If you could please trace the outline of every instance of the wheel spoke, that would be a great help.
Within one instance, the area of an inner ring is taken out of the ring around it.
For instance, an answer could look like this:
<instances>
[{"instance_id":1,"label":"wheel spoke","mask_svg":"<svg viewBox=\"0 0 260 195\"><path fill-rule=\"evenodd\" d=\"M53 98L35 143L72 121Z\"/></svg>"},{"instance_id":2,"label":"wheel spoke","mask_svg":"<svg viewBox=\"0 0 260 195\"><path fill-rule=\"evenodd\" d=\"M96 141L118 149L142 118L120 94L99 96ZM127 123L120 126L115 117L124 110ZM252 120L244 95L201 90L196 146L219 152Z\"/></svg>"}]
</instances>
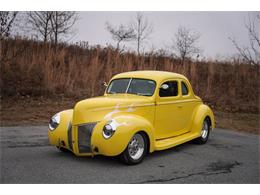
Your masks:
<instances>
[{"instance_id":1,"label":"wheel spoke","mask_svg":"<svg viewBox=\"0 0 260 195\"><path fill-rule=\"evenodd\" d=\"M144 141L143 137L139 134L135 134L129 143L128 148L128 150L130 157L134 159L134 160L138 160L143 154L144 150Z\"/></svg>"},{"instance_id":2,"label":"wheel spoke","mask_svg":"<svg viewBox=\"0 0 260 195\"><path fill-rule=\"evenodd\" d=\"M202 127L201 133L201 137L204 139L206 139L207 135L208 135L209 127L207 122L205 121L204 120Z\"/></svg>"}]
</instances>

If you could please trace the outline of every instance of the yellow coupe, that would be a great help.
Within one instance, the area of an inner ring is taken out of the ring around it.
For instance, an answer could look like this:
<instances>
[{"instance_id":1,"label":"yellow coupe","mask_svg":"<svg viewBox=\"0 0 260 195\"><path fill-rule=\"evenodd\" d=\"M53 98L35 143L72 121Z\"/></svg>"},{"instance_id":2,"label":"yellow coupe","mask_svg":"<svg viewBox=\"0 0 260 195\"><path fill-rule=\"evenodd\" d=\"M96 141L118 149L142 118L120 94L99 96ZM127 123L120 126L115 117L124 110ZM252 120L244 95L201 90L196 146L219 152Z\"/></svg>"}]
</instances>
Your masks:
<instances>
[{"instance_id":1,"label":"yellow coupe","mask_svg":"<svg viewBox=\"0 0 260 195\"><path fill-rule=\"evenodd\" d=\"M180 74L160 71L133 71L119 74L113 77L109 83L103 96L83 100L77 103L73 109L62 111L54 115L50 120L48 133L50 144L56 146L62 151L69 150L78 156L91 156L96 155L115 156L119 155L124 162L128 164L135 164L140 163L148 152L163 150L193 140L197 143L202 144L206 143L209 137L210 132L215 125L213 112L207 105L203 104L202 100L194 94L190 83L186 77Z\"/></svg>"}]
</instances>

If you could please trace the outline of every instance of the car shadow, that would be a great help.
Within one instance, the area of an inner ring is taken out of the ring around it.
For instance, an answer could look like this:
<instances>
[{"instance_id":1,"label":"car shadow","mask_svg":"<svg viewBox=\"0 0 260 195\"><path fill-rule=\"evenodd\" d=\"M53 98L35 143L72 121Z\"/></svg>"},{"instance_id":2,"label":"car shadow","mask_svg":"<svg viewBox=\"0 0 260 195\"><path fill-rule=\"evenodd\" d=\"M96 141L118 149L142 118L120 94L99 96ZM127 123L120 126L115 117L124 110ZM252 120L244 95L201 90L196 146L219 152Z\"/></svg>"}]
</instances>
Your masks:
<instances>
[{"instance_id":1,"label":"car shadow","mask_svg":"<svg viewBox=\"0 0 260 195\"><path fill-rule=\"evenodd\" d=\"M120 161L120 157L118 156L108 156L98 155L91 157L93 156L77 156L70 151L64 152L57 150L50 154L54 157L61 157L66 158L75 162L75 161L79 163L96 164L100 164L104 165L104 164L113 166L118 165L124 165L124 163ZM184 153L182 154L194 155L192 154L194 153L190 152L191 148L196 147L204 147L201 145L196 144L192 141L190 141L180 145L167 149L159 151L154 151L153 153L149 153L146 157L143 163L147 162L150 159L154 159L160 157L166 157L175 154ZM211 144L212 140L209 140L207 144L205 145Z\"/></svg>"},{"instance_id":2,"label":"car shadow","mask_svg":"<svg viewBox=\"0 0 260 195\"><path fill-rule=\"evenodd\" d=\"M191 141L184 143L180 145L167 149L158 151L153 151L155 152L148 154L149 158L155 158L160 157L167 156L178 153L182 152L186 152L190 150L189 149L195 146L197 146L197 144L195 144Z\"/></svg>"},{"instance_id":3,"label":"car shadow","mask_svg":"<svg viewBox=\"0 0 260 195\"><path fill-rule=\"evenodd\" d=\"M96 164L104 164L109 165L122 164L124 163L120 162L119 156L112 157L100 155L90 156L77 156L73 153L70 151L62 152L64 151L54 150L53 152L49 154L50 156L55 157L62 158L65 160L67 160L79 163Z\"/></svg>"}]
</instances>

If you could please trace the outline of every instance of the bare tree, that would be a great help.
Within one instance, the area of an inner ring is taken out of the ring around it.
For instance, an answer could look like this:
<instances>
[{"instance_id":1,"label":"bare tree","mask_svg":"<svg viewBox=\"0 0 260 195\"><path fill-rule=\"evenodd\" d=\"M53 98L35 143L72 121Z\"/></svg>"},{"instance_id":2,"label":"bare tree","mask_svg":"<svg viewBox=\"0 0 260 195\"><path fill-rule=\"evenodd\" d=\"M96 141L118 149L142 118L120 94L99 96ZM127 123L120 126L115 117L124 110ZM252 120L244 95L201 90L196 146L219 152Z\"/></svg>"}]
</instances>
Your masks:
<instances>
[{"instance_id":1,"label":"bare tree","mask_svg":"<svg viewBox=\"0 0 260 195\"><path fill-rule=\"evenodd\" d=\"M1 11L0 12L0 39L2 39L4 37L9 37L11 32L12 26L17 16L18 12Z\"/></svg>"},{"instance_id":2,"label":"bare tree","mask_svg":"<svg viewBox=\"0 0 260 195\"><path fill-rule=\"evenodd\" d=\"M260 15L256 15L256 17L252 19L250 18L252 17L248 16L248 20L245 24L246 29L247 29L249 41L249 46L240 46L234 38L229 38L237 50L239 54L248 64L255 65L260 65L260 41L259 32L258 32L260 28Z\"/></svg>"},{"instance_id":3,"label":"bare tree","mask_svg":"<svg viewBox=\"0 0 260 195\"><path fill-rule=\"evenodd\" d=\"M181 64L183 65L185 60L194 56L195 55L199 56L198 55L201 51L201 50L197 45L197 43L199 39L201 36L201 34L197 32L187 28L180 26L178 29L177 33L175 35L175 39L172 41L174 42L173 44L174 54L181 59Z\"/></svg>"},{"instance_id":4,"label":"bare tree","mask_svg":"<svg viewBox=\"0 0 260 195\"><path fill-rule=\"evenodd\" d=\"M125 26L121 24L120 24L118 28L113 26L109 23L107 21L106 26L106 28L111 35L112 35L112 39L116 41L117 43L117 50L121 49L120 48L120 43L125 41L125 42L134 40L135 36L134 30L130 27Z\"/></svg>"},{"instance_id":5,"label":"bare tree","mask_svg":"<svg viewBox=\"0 0 260 195\"><path fill-rule=\"evenodd\" d=\"M44 42L48 41L48 36L50 40L50 37L52 32L51 23L51 19L54 12L48 11L30 11L32 12L27 12L28 20L28 21L31 25L33 30L34 30L41 35Z\"/></svg>"},{"instance_id":6,"label":"bare tree","mask_svg":"<svg viewBox=\"0 0 260 195\"><path fill-rule=\"evenodd\" d=\"M149 22L147 18L145 18L143 14L138 12L135 17L134 21L132 21L130 25L131 27L134 31L135 36L135 40L137 44L137 50L138 56L140 53L140 48L141 48L144 41L148 39L150 35L153 31L153 25L150 23Z\"/></svg>"},{"instance_id":7,"label":"bare tree","mask_svg":"<svg viewBox=\"0 0 260 195\"><path fill-rule=\"evenodd\" d=\"M6 11L1 11L0 14L0 69L8 62L10 62L14 60L25 51L26 47L28 47L27 45L23 44L15 49L14 49L10 46L12 43L12 41L4 40L4 39L9 37L12 35L18 35L20 34L15 34L16 28L18 28L18 22L22 21L18 18L21 16L21 13L16 11L12 12Z\"/></svg>"},{"instance_id":8,"label":"bare tree","mask_svg":"<svg viewBox=\"0 0 260 195\"><path fill-rule=\"evenodd\" d=\"M70 33L71 33L72 28L76 21L79 19L78 14L77 12L71 11L56 11L52 13L51 21L52 33L52 37L54 41L55 44L57 44L59 40L62 35L66 35Z\"/></svg>"}]
</instances>

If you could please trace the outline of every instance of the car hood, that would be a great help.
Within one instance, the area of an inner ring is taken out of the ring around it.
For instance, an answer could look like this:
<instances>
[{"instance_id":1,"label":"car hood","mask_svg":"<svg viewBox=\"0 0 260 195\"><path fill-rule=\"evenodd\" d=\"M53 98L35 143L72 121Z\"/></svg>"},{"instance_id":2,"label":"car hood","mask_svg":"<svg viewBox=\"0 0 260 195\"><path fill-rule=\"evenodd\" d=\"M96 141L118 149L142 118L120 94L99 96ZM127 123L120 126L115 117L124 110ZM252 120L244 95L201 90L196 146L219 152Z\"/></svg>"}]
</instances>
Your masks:
<instances>
[{"instance_id":1,"label":"car hood","mask_svg":"<svg viewBox=\"0 0 260 195\"><path fill-rule=\"evenodd\" d=\"M79 102L75 105L73 115L73 122L72 120L73 125L83 124L84 123L100 121L108 116L110 116L114 113L123 112L131 112L137 107L147 106L154 105L154 101L152 97L141 96L128 94L112 94L114 95L109 95L92 98L86 99Z\"/></svg>"}]
</instances>

